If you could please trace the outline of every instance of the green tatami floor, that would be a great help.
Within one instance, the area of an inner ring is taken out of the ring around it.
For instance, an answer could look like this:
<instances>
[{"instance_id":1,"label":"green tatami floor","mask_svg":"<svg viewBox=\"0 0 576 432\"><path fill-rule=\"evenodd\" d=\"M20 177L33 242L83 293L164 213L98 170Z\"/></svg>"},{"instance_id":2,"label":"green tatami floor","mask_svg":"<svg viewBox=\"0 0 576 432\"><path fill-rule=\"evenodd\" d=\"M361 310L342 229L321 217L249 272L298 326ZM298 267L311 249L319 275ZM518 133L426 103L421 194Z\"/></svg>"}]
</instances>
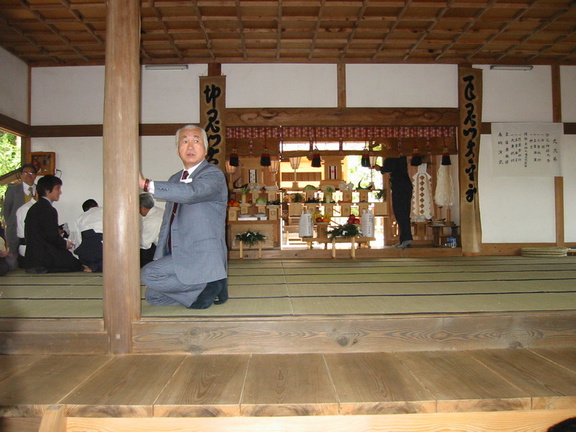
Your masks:
<instances>
[{"instance_id":1,"label":"green tatami floor","mask_svg":"<svg viewBox=\"0 0 576 432\"><path fill-rule=\"evenodd\" d=\"M256 316L410 314L415 313L453 313L576 310L576 256L543 258L513 257L389 258L376 259L298 260L230 260L229 265L229 302L203 310L189 310L183 307L167 306L151 306L142 301L142 317ZM17 271L0 278L0 318L102 318L102 275L85 273L32 275Z\"/></svg>"}]
</instances>

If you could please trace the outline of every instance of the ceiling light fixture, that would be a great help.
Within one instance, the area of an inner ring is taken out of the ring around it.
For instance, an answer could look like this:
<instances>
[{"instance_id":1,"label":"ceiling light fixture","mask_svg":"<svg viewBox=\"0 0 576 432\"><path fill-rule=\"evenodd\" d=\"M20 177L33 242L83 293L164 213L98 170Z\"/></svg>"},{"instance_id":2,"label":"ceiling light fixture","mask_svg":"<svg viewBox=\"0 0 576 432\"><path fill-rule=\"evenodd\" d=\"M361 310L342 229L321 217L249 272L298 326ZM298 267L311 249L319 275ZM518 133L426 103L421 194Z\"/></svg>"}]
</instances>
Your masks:
<instances>
[{"instance_id":1,"label":"ceiling light fixture","mask_svg":"<svg viewBox=\"0 0 576 432\"><path fill-rule=\"evenodd\" d=\"M503 70L522 71L529 71L533 69L533 65L491 65L490 68L492 70Z\"/></svg>"},{"instance_id":2,"label":"ceiling light fixture","mask_svg":"<svg viewBox=\"0 0 576 432\"><path fill-rule=\"evenodd\" d=\"M145 70L187 70L189 65L185 64L155 64L153 65L145 65Z\"/></svg>"}]
</instances>

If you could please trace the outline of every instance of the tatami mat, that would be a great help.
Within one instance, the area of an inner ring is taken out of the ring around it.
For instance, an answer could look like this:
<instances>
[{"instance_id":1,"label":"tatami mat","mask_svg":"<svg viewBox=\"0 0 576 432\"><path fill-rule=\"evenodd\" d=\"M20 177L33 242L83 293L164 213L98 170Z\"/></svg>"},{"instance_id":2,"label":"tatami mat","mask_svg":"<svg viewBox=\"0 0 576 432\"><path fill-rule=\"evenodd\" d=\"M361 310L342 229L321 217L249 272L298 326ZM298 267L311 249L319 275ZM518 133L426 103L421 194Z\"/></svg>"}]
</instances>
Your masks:
<instances>
[{"instance_id":1,"label":"tatami mat","mask_svg":"<svg viewBox=\"0 0 576 432\"><path fill-rule=\"evenodd\" d=\"M142 300L142 317L203 317L313 315L443 313L474 312L576 310L576 257L452 257L448 258L399 258L343 260L231 260L229 264L229 302L203 310L190 310L183 307L152 307ZM102 318L102 275L81 273L30 275L22 271L17 271L0 278L0 317L67 318Z\"/></svg>"}]
</instances>

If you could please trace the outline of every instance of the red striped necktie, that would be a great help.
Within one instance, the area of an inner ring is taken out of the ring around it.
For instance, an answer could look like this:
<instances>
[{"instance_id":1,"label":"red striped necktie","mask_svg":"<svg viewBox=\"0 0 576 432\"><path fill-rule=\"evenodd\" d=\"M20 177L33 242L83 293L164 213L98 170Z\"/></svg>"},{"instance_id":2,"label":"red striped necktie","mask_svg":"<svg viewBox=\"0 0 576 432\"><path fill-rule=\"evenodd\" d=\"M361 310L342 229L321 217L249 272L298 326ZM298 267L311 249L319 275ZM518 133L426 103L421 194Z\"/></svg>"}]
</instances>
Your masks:
<instances>
[{"instance_id":1,"label":"red striped necktie","mask_svg":"<svg viewBox=\"0 0 576 432\"><path fill-rule=\"evenodd\" d=\"M172 224L178 209L178 203L173 203L173 204L170 221L168 236L168 248L170 252L172 251L171 238L171 226ZM187 170L184 170L181 177L181 180L185 180L188 177L189 173Z\"/></svg>"}]
</instances>

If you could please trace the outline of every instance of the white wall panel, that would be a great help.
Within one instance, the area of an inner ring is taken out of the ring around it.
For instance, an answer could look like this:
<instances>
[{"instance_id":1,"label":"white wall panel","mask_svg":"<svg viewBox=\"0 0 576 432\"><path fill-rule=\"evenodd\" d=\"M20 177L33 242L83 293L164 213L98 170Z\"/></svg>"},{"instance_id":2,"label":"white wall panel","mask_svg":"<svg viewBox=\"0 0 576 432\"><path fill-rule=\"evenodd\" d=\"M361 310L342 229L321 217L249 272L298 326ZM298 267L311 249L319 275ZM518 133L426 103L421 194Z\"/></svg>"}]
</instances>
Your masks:
<instances>
[{"instance_id":1,"label":"white wall panel","mask_svg":"<svg viewBox=\"0 0 576 432\"><path fill-rule=\"evenodd\" d=\"M200 100L199 83L199 77L207 74L207 65L189 65L189 70L146 70L142 68L142 78L141 123L198 123L200 118L199 111Z\"/></svg>"},{"instance_id":2,"label":"white wall panel","mask_svg":"<svg viewBox=\"0 0 576 432\"><path fill-rule=\"evenodd\" d=\"M337 107L337 66L332 64L228 64L222 66L222 74L227 76L227 88L226 101L227 107L234 108L269 107Z\"/></svg>"},{"instance_id":3,"label":"white wall panel","mask_svg":"<svg viewBox=\"0 0 576 432\"><path fill-rule=\"evenodd\" d=\"M347 107L458 107L457 83L458 76L457 65L410 65L351 64L346 67Z\"/></svg>"},{"instance_id":4,"label":"white wall panel","mask_svg":"<svg viewBox=\"0 0 576 432\"><path fill-rule=\"evenodd\" d=\"M24 123L28 123L28 66L23 62L2 48L0 48L0 113L14 119Z\"/></svg>"},{"instance_id":5,"label":"white wall panel","mask_svg":"<svg viewBox=\"0 0 576 432\"><path fill-rule=\"evenodd\" d=\"M490 70L488 66L482 66L483 72L483 122L552 122L552 96L551 69L547 66L535 66L533 70L529 71L497 70Z\"/></svg>"},{"instance_id":6,"label":"white wall panel","mask_svg":"<svg viewBox=\"0 0 576 432\"><path fill-rule=\"evenodd\" d=\"M563 66L560 68L561 82L561 87L562 121L565 122L576 122L576 66Z\"/></svg>"},{"instance_id":7,"label":"white wall panel","mask_svg":"<svg viewBox=\"0 0 576 432\"><path fill-rule=\"evenodd\" d=\"M481 140L479 162L479 192L482 232L482 242L487 243L555 242L554 177L497 177L493 175L492 162L492 138L488 135L483 135Z\"/></svg>"},{"instance_id":8,"label":"white wall panel","mask_svg":"<svg viewBox=\"0 0 576 432\"><path fill-rule=\"evenodd\" d=\"M32 68L32 125L55 125L102 124L103 120L104 85L104 74L105 68L102 66L70 67Z\"/></svg>"},{"instance_id":9,"label":"white wall panel","mask_svg":"<svg viewBox=\"0 0 576 432\"><path fill-rule=\"evenodd\" d=\"M60 224L66 222L71 226L82 212L81 204L87 199L93 198L103 207L103 190L102 139L98 137L82 137L80 138L37 138L32 140L32 151L49 152L55 152L57 175L63 180L62 195L55 205L59 213Z\"/></svg>"}]
</instances>

